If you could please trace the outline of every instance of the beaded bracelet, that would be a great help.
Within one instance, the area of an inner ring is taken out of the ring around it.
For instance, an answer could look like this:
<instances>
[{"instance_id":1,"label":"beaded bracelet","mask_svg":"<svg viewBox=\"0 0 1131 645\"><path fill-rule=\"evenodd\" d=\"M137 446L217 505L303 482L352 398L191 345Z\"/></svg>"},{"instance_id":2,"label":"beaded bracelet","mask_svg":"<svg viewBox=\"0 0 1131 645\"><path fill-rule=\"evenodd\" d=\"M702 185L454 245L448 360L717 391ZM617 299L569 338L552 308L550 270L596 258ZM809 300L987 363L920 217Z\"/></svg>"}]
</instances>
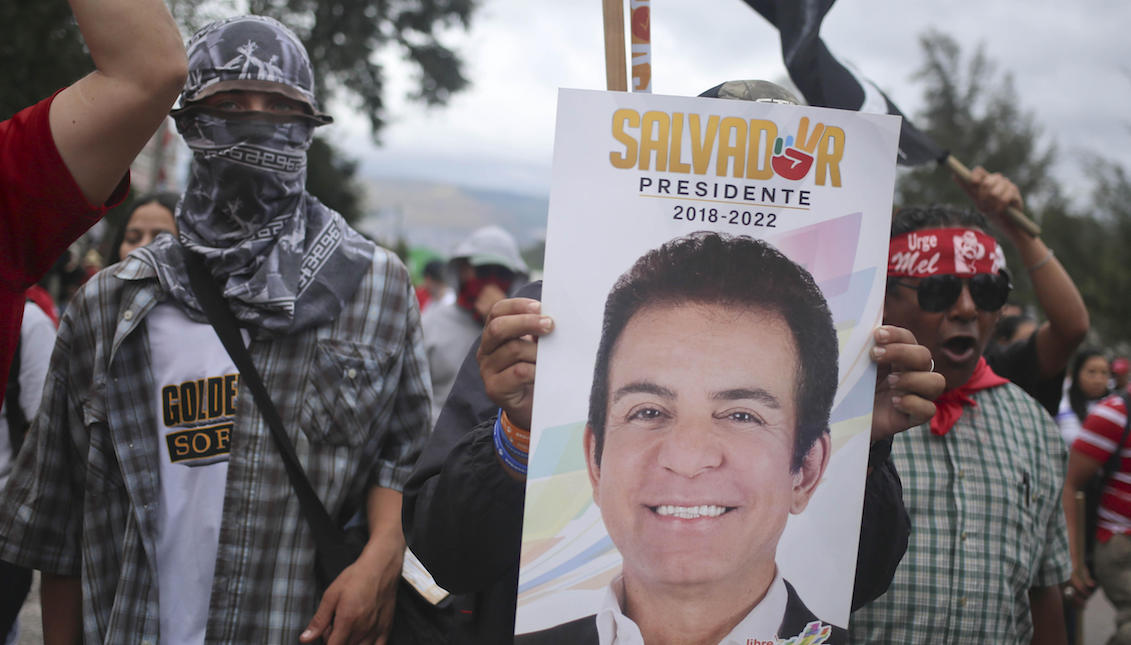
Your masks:
<instances>
[{"instance_id":1,"label":"beaded bracelet","mask_svg":"<svg viewBox=\"0 0 1131 645\"><path fill-rule=\"evenodd\" d=\"M517 473L523 476L527 475L527 465L511 454L508 448L515 449L514 446L508 446L509 442L505 435L501 421L502 413L501 411L495 422L493 435L496 453L505 465L509 467Z\"/></svg>"},{"instance_id":2,"label":"beaded bracelet","mask_svg":"<svg viewBox=\"0 0 1131 645\"><path fill-rule=\"evenodd\" d=\"M1035 271L1043 266L1052 260L1055 255L1053 249L1050 248L1047 255L1043 258L1033 265L1027 268L1027 272L1031 273Z\"/></svg>"}]
</instances>

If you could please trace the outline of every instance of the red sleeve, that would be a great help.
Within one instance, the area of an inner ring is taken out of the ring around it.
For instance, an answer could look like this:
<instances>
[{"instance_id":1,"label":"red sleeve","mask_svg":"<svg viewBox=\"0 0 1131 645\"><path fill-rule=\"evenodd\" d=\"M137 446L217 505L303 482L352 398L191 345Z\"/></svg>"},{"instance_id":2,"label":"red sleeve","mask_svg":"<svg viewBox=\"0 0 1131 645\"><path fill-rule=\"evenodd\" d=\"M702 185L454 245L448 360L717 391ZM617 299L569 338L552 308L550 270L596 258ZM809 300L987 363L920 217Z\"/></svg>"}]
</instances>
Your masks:
<instances>
[{"instance_id":1,"label":"red sleeve","mask_svg":"<svg viewBox=\"0 0 1131 645\"><path fill-rule=\"evenodd\" d=\"M128 191L128 174L105 205L96 206L89 204L65 165L53 141L48 118L54 95L33 106L26 108L7 121L0 122L0 282L13 291L20 291L39 279L69 245L99 219L107 209L119 203Z\"/></svg>"},{"instance_id":2,"label":"red sleeve","mask_svg":"<svg viewBox=\"0 0 1131 645\"><path fill-rule=\"evenodd\" d=\"M1079 452L1102 463L1106 461L1115 450L1119 441L1123 434L1126 417L1126 410L1121 397L1117 395L1106 399L1094 407L1085 420L1080 434L1072 445L1072 450Z\"/></svg>"}]
</instances>

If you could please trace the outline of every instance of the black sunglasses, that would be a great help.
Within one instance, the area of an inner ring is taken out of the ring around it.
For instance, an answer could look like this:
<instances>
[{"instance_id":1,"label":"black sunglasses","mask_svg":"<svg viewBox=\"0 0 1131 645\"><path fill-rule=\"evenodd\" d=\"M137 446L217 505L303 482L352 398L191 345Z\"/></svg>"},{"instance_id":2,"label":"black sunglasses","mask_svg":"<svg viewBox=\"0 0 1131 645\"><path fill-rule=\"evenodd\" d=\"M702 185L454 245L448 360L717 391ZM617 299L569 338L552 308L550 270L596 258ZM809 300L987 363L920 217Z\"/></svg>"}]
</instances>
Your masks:
<instances>
[{"instance_id":1,"label":"black sunglasses","mask_svg":"<svg viewBox=\"0 0 1131 645\"><path fill-rule=\"evenodd\" d=\"M892 279L893 284L916 290L919 307L925 311L935 313L946 311L958 300L962 290L963 282L967 282L973 302L979 310L990 312L999 310L1006 302L1013 287L1008 272L1001 270L996 274L977 274L964 279L952 274L930 276L919 280L918 285Z\"/></svg>"}]
</instances>

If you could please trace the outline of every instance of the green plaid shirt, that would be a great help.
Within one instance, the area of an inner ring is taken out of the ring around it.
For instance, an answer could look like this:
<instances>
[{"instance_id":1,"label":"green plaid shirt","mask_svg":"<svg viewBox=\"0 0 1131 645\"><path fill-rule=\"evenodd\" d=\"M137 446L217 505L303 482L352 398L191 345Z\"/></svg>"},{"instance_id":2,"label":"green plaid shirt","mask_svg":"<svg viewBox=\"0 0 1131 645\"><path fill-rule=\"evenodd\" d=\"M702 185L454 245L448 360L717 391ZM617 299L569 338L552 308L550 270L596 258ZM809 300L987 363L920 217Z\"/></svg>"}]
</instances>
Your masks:
<instances>
[{"instance_id":1,"label":"green plaid shirt","mask_svg":"<svg viewBox=\"0 0 1131 645\"><path fill-rule=\"evenodd\" d=\"M158 599L154 568L159 496L159 439L145 317L164 296L150 267L130 258L94 277L69 305L61 325L40 409L0 503L0 558L59 575L82 576L84 633L86 643L158 643ZM430 424L430 389L416 303L405 267L391 254L379 249L369 272L334 322L280 338L254 338L248 348L282 417L312 486L333 516L349 504L362 504L371 486L402 489ZM272 437L251 396L238 396L206 638L208 643L294 643L317 607L313 541Z\"/></svg>"},{"instance_id":2,"label":"green plaid shirt","mask_svg":"<svg viewBox=\"0 0 1131 645\"><path fill-rule=\"evenodd\" d=\"M1055 424L1035 401L1012 383L973 393L976 406L966 408L956 425L943 437L932 435L927 424L903 432L895 438L892 454L903 481L905 502L913 522L909 546L887 593L852 615L850 623L851 643L1029 644L1033 631L1028 594L1030 587L1047 586L1067 581L1071 571L1065 522L1060 502L1067 452Z\"/></svg>"}]
</instances>

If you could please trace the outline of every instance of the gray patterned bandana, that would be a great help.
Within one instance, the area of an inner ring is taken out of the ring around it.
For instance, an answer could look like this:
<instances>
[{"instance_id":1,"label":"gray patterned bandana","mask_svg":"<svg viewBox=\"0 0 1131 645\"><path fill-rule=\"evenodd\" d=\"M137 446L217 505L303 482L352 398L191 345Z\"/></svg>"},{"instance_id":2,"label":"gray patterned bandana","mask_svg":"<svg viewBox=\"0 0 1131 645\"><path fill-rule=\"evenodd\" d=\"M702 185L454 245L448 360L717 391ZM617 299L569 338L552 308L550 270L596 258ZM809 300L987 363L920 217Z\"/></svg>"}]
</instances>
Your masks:
<instances>
[{"instance_id":1,"label":"gray patterned bandana","mask_svg":"<svg viewBox=\"0 0 1131 645\"><path fill-rule=\"evenodd\" d=\"M190 73L182 99L184 106L174 112L177 127L193 153L188 185L176 212L180 240L162 236L138 256L156 268L161 285L193 314L200 311L184 269L184 250L200 254L218 282L237 319L273 333L289 333L333 320L356 289L372 259L375 247L346 225L342 217L305 192L306 154L318 119L309 60L294 34L275 21L257 17L245 17L214 23L197 33L189 42ZM314 115L308 119L277 120L262 115L231 118L200 109L185 97L201 98L210 89L227 82L225 89L251 89L241 81L243 75L256 77L255 89L307 96ZM257 51L268 68L248 63Z\"/></svg>"}]
</instances>

